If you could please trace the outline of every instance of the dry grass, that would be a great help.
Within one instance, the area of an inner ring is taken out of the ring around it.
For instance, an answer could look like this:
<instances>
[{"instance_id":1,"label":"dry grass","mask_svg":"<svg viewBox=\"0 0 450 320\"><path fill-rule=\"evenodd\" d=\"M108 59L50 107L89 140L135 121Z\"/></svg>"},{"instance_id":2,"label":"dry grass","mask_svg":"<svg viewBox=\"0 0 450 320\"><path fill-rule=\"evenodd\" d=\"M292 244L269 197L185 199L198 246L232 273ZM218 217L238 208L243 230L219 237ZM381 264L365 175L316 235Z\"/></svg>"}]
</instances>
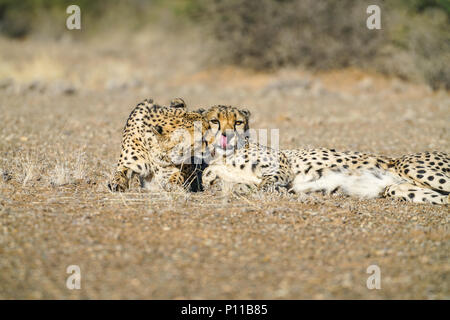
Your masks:
<instances>
[{"instance_id":1,"label":"dry grass","mask_svg":"<svg viewBox=\"0 0 450 320\"><path fill-rule=\"evenodd\" d=\"M51 44L1 41L0 60L8 64L25 66L50 47L46 60L63 67L62 78L53 79L44 71L27 76L12 71L13 85L0 90L0 106L4 125L0 129L0 253L0 298L362 298L450 298L448 255L449 250L448 207L393 202L385 199L365 200L317 195L299 196L271 193L255 193L244 197L181 192L147 192L135 186L125 194L110 193L105 185L116 164L124 122L133 106L142 99L150 96L163 103L181 95L193 107L224 103L248 107L253 115L253 128L280 128L281 147L320 146L373 152L396 156L407 153L434 149L449 152L450 97L447 91L433 92L426 87L352 69L318 74L313 74L297 69L286 69L271 73L257 73L231 67L211 68L204 64L202 50L194 36L177 39L164 38L156 32L125 39L111 39L96 43ZM65 286L67 265L79 264L82 274L82 290L70 291ZM382 271L382 289L373 291L366 289L366 267L377 263ZM62 79L77 88L74 92L51 90ZM135 85L107 86L119 73L126 84L138 80ZM28 81L38 81L43 90L31 89Z\"/></svg>"}]
</instances>

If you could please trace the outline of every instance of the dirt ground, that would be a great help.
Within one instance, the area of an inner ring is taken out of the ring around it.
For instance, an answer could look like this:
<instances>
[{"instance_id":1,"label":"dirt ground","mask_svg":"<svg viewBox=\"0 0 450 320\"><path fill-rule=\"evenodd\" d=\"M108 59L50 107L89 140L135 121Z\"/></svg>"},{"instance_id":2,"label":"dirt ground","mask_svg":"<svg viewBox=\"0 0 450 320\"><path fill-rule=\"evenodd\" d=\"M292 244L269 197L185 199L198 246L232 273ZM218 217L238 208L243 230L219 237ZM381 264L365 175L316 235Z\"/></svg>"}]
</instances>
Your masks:
<instances>
[{"instance_id":1,"label":"dirt ground","mask_svg":"<svg viewBox=\"0 0 450 320\"><path fill-rule=\"evenodd\" d=\"M339 196L258 193L246 196L218 195L182 192L146 192L136 186L126 193L110 193L105 186L115 167L120 148L121 131L128 115L136 103L148 96L165 105L173 97L183 97L192 108L224 103L245 107L252 112L251 127L280 129L280 147L332 147L343 150L357 150L394 156L428 150L450 151L450 93L443 91L433 92L425 86L353 69L314 74L298 69L285 69L270 73L258 73L229 66L215 67L207 60L208 41L194 47L195 36L163 39L159 33L146 32L132 37L105 37L100 41L75 42L65 38L58 42L0 40L0 175L0 299L39 299L417 299L450 299L450 263L449 207L396 202L388 199L362 200ZM69 290L66 286L68 265L78 265L81 270L81 290ZM366 285L369 265L378 265L381 271L381 290L369 290Z\"/></svg>"}]
</instances>

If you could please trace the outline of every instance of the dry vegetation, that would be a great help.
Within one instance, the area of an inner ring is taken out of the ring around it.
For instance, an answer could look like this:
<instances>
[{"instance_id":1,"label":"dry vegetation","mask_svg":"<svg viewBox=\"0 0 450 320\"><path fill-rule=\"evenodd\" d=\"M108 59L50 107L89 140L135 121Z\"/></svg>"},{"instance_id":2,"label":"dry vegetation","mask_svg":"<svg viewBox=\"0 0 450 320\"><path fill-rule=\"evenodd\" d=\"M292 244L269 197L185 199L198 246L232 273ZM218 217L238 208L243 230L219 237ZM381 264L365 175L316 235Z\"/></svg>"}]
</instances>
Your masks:
<instances>
[{"instance_id":1,"label":"dry vegetation","mask_svg":"<svg viewBox=\"0 0 450 320\"><path fill-rule=\"evenodd\" d=\"M257 1L235 0L216 0L204 5L204 14L200 10L199 17L206 17L202 22L208 26L211 33L217 41L220 48L215 56L220 61L232 62L237 65L263 70L276 69L282 66L302 66L317 70L325 70L353 66L373 70L415 81L428 83L433 89L444 88L450 89L450 69L448 65L450 58L450 2L443 0L423 0L361 1L345 0L335 1L295 0L265 0ZM381 30L366 29L366 8L370 5L379 5L381 14Z\"/></svg>"},{"instance_id":2,"label":"dry vegetation","mask_svg":"<svg viewBox=\"0 0 450 320\"><path fill-rule=\"evenodd\" d=\"M245 106L253 112L253 128L280 128L281 147L322 146L373 152L395 156L425 150L449 151L450 96L447 91L433 91L427 87L351 68L313 74L298 68L287 68L268 73L251 71L230 66L212 67L205 63L209 43L193 32L179 37L171 37L155 28L132 35L100 37L87 42L22 41L0 40L0 79L5 79L0 86L0 111L3 124L0 130L0 298L211 298L355 298L359 299L374 298L450 298L448 207L402 203L384 199L363 201L339 196L305 195L300 196L258 193L244 197L181 192L146 192L134 186L127 194L110 193L105 185L114 169L119 152L122 127L131 109L141 98L152 97L163 104L180 95L193 107L222 103ZM82 290L69 291L65 286L67 265L80 265L82 274ZM382 290L366 289L366 268L373 263L379 265L382 273Z\"/></svg>"}]
</instances>

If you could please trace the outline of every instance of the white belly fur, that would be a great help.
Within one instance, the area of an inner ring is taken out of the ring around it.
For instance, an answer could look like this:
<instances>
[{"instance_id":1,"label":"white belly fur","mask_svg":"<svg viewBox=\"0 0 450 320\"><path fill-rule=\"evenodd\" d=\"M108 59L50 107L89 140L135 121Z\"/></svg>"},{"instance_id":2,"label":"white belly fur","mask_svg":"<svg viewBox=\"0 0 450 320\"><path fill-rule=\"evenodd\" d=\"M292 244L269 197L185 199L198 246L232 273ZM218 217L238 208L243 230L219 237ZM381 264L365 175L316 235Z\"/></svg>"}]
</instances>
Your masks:
<instances>
[{"instance_id":1,"label":"white belly fur","mask_svg":"<svg viewBox=\"0 0 450 320\"><path fill-rule=\"evenodd\" d=\"M221 163L216 165L211 165L209 168L219 177L226 182L231 183L256 184L254 185L260 184L261 180L252 172L250 168L247 168L243 170L232 166L222 165Z\"/></svg>"},{"instance_id":2,"label":"white belly fur","mask_svg":"<svg viewBox=\"0 0 450 320\"><path fill-rule=\"evenodd\" d=\"M324 190L329 193L339 187L341 191L348 195L364 198L374 198L379 197L387 186L399 183L403 180L387 171L381 170L377 171L378 178L374 174L366 170L356 171L349 172L349 171L338 172L328 171L325 173L318 179L312 181L310 175L298 174L293 181L293 190L296 192L311 192Z\"/></svg>"}]
</instances>

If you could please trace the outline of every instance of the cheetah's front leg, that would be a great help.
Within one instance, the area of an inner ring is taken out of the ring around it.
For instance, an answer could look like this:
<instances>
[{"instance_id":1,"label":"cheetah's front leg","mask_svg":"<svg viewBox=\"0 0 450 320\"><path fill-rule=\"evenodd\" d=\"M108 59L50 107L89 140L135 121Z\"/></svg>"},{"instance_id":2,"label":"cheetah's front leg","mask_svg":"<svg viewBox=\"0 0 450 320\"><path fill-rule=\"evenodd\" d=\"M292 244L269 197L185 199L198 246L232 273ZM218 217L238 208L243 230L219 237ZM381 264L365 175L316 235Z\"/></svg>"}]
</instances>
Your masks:
<instances>
[{"instance_id":1,"label":"cheetah's front leg","mask_svg":"<svg viewBox=\"0 0 450 320\"><path fill-rule=\"evenodd\" d=\"M133 159L129 160L124 164L120 161L115 173L108 186L109 189L114 192L122 192L126 191L129 187L129 183L133 175L138 175L141 181L143 179L150 181L153 175L151 170L150 170L153 166L150 161L146 161L144 158L140 158L136 157L137 160Z\"/></svg>"},{"instance_id":2,"label":"cheetah's front leg","mask_svg":"<svg viewBox=\"0 0 450 320\"><path fill-rule=\"evenodd\" d=\"M107 185L109 189L113 192L123 192L129 188L129 184L128 169L126 168L121 169L123 170L118 170L115 172L113 177L108 185Z\"/></svg>"},{"instance_id":3,"label":"cheetah's front leg","mask_svg":"<svg viewBox=\"0 0 450 320\"><path fill-rule=\"evenodd\" d=\"M208 191L206 190L211 190L215 182L218 178L217 174L216 174L212 168L213 167L208 167L203 171L202 176L202 186L203 190Z\"/></svg>"},{"instance_id":4,"label":"cheetah's front leg","mask_svg":"<svg viewBox=\"0 0 450 320\"><path fill-rule=\"evenodd\" d=\"M154 162L149 159L146 155L148 149L143 142L136 138L127 137L122 143L122 148L116 171L111 181L108 185L109 189L114 192L125 192L129 187L129 182L134 174L138 175L140 179L152 180L152 172L151 168L155 166Z\"/></svg>"}]
</instances>

